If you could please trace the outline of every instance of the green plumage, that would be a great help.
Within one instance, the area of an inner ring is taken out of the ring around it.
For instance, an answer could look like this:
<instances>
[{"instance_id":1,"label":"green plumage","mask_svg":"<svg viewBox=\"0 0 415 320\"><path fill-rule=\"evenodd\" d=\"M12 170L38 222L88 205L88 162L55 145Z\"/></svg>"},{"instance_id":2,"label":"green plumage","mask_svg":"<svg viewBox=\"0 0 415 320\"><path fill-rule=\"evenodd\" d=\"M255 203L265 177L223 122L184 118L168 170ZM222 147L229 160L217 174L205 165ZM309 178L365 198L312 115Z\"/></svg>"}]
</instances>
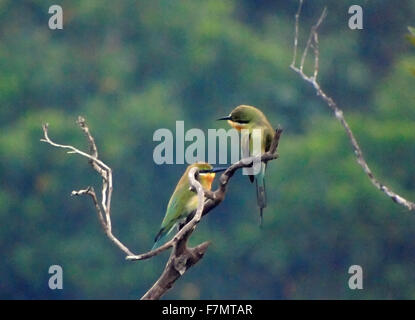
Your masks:
<instances>
[{"instance_id":1,"label":"green plumage","mask_svg":"<svg viewBox=\"0 0 415 320\"><path fill-rule=\"evenodd\" d=\"M196 193L190 190L190 185L188 175L190 168L197 167L201 170L212 170L212 165L205 163L194 163L196 164L189 165L179 181L168 203L166 213L161 225L160 230L155 238L155 243L152 249L157 248L165 237L182 221L188 217L197 208L198 202ZM205 179L205 174L199 174L199 180L204 188L210 189L211 185L209 179Z\"/></svg>"},{"instance_id":2,"label":"green plumage","mask_svg":"<svg viewBox=\"0 0 415 320\"><path fill-rule=\"evenodd\" d=\"M239 130L245 129L249 130L249 135L244 136L242 142L242 148L249 148L249 151L244 150L252 156L258 155L253 153L253 144L252 133L254 129L261 129L261 153L268 151L271 145L275 132L273 128L262 111L254 107L245 105L240 105L233 110L228 117L222 119L228 120L231 126ZM266 165L261 162L261 168L259 173L254 176L250 175L249 178L252 183L255 179L256 185L257 203L260 209L260 223L262 226L262 219L263 209L267 206L265 183L265 177ZM249 138L249 142L245 140Z\"/></svg>"}]
</instances>

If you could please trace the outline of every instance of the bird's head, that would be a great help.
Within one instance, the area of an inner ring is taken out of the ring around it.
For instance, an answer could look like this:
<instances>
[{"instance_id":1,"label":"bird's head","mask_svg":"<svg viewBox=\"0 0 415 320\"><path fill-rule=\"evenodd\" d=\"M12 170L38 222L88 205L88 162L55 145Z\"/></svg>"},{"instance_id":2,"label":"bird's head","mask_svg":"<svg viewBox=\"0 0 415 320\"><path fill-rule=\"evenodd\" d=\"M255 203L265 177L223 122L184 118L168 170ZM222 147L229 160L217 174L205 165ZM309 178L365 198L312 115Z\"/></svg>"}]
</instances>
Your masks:
<instances>
[{"instance_id":1,"label":"bird's head","mask_svg":"<svg viewBox=\"0 0 415 320\"><path fill-rule=\"evenodd\" d=\"M220 172L226 170L226 168L214 168L211 164L203 162L199 162L193 164L188 167L188 171L189 170L194 167L196 167L199 169L198 176L198 180L200 181L204 188L211 189L211 186L216 174L216 172Z\"/></svg>"},{"instance_id":2,"label":"bird's head","mask_svg":"<svg viewBox=\"0 0 415 320\"><path fill-rule=\"evenodd\" d=\"M260 110L252 106L245 105L241 105L232 110L232 112L227 116L217 120L227 120L231 126L239 131L242 129L248 129L256 124L260 124L262 120L265 116Z\"/></svg>"}]
</instances>

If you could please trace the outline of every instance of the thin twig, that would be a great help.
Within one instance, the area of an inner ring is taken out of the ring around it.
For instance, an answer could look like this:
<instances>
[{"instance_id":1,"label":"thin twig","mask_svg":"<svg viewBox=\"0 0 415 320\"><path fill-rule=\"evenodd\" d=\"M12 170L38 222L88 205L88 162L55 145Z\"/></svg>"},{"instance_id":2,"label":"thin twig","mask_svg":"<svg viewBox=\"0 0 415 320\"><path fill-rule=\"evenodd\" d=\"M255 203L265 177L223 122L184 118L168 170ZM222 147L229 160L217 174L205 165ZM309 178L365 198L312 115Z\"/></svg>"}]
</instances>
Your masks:
<instances>
[{"instance_id":1,"label":"thin twig","mask_svg":"<svg viewBox=\"0 0 415 320\"><path fill-rule=\"evenodd\" d=\"M92 199L95 207L97 211L99 220L108 238L115 244L127 255L134 255L134 253L127 248L118 238L114 236L111 230L110 204L111 196L110 189L112 192L112 169L96 157L98 153L94 140L90 134L83 118L79 117L78 122L81 128L87 136L93 154L91 155L84 152L70 145L64 145L53 142L49 137L48 132L48 127L47 123L42 126L44 134L44 138L40 140L58 148L68 149L72 152L80 155L89 159L94 169L101 175L103 182L101 205L100 204L93 188L89 188L82 190L72 192L72 195L89 195ZM105 221L103 220L105 215Z\"/></svg>"},{"instance_id":2,"label":"thin twig","mask_svg":"<svg viewBox=\"0 0 415 320\"><path fill-rule=\"evenodd\" d=\"M373 174L364 157L361 149L349 125L344 116L342 109L340 109L334 100L323 91L320 85L317 81L317 77L319 69L319 58L318 29L326 16L327 12L325 7L317 22L311 29L309 37L303 52L301 62L299 67L296 66L296 61L298 45L299 21L303 0L299 0L299 5L298 10L295 16L294 44L293 55L293 60L290 66L292 70L299 74L304 80L312 85L316 91L317 95L321 97L326 104L332 109L336 118L342 125L346 132L355 154L357 163L360 165L374 186L383 192L396 203L405 207L410 210L415 210L415 204L396 193L383 184L378 181ZM304 64L310 47L313 47L315 59L313 76L309 76L303 72Z\"/></svg>"},{"instance_id":3,"label":"thin twig","mask_svg":"<svg viewBox=\"0 0 415 320\"><path fill-rule=\"evenodd\" d=\"M299 6L295 16L295 22L296 20L295 27L294 46L293 59L291 65L291 67L294 67L296 63L297 55L298 42L299 24L299 18L300 16L303 3L303 0L300 0L299 2Z\"/></svg>"}]
</instances>

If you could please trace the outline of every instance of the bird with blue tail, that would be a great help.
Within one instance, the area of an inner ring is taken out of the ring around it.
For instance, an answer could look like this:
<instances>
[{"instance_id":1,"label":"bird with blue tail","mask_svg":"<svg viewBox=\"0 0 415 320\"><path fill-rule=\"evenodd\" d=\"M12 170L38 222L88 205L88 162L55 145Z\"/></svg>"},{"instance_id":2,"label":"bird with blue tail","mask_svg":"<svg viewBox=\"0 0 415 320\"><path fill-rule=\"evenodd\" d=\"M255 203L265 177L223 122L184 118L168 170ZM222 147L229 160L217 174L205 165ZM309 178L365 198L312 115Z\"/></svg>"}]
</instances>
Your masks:
<instances>
[{"instance_id":1,"label":"bird with blue tail","mask_svg":"<svg viewBox=\"0 0 415 320\"><path fill-rule=\"evenodd\" d=\"M226 168L213 168L213 166L207 163L200 162L189 165L180 179L168 203L166 212L159 231L156 235L152 249L153 250L161 246L169 234L177 227L178 227L186 221L190 214L196 210L198 205L198 199L197 194L193 191L191 189L188 175L190 170L195 167L199 168L197 178L205 190L211 190L213 180L214 180L216 172L226 171Z\"/></svg>"},{"instance_id":2,"label":"bird with blue tail","mask_svg":"<svg viewBox=\"0 0 415 320\"><path fill-rule=\"evenodd\" d=\"M242 149L250 149L242 152L251 156L255 156L258 154L253 154L253 138L252 134L254 129L260 130L261 136L261 154L268 151L270 149L275 133L275 131L262 111L255 107L246 105L241 105L233 109L229 115L217 120L227 120L230 126L239 131L246 129L250 134L243 136L241 141ZM249 175L249 178L252 183L255 179L256 185L257 204L260 209L260 226L262 226L263 220L263 210L267 205L265 182L266 163L261 162L261 167L259 171L256 175ZM244 137L249 140L244 142Z\"/></svg>"}]
</instances>

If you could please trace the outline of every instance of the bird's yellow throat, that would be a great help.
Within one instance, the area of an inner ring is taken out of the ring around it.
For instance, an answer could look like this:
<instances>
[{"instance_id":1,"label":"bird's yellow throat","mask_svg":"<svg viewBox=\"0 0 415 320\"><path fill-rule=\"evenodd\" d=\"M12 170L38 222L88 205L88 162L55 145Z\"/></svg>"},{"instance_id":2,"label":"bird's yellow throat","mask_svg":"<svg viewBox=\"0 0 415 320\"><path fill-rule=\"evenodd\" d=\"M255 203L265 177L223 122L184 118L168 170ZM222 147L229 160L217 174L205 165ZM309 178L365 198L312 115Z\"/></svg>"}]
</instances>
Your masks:
<instances>
[{"instance_id":1,"label":"bird's yellow throat","mask_svg":"<svg viewBox=\"0 0 415 320\"><path fill-rule=\"evenodd\" d=\"M215 177L215 173L202 173L204 174L200 174L200 180L204 188L208 189L209 190L211 189L212 183Z\"/></svg>"},{"instance_id":2,"label":"bird's yellow throat","mask_svg":"<svg viewBox=\"0 0 415 320\"><path fill-rule=\"evenodd\" d=\"M245 125L243 124L238 123L231 120L227 120L227 121L231 127L235 128L236 130L240 131L245 128Z\"/></svg>"}]
</instances>

